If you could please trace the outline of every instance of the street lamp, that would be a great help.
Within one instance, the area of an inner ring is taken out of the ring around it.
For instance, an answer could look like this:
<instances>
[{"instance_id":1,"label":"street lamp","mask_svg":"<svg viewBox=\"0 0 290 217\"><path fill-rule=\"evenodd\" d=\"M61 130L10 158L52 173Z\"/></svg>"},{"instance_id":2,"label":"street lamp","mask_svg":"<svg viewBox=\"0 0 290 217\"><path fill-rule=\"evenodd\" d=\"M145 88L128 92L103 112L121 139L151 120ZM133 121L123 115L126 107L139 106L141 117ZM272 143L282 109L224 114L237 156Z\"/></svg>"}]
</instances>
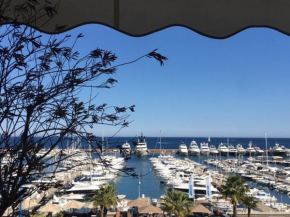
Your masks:
<instances>
[{"instance_id":1,"label":"street lamp","mask_svg":"<svg viewBox=\"0 0 290 217\"><path fill-rule=\"evenodd\" d=\"M139 191L139 195L138 200L140 198L140 194L141 182L141 176L138 176L138 181Z\"/></svg>"}]
</instances>

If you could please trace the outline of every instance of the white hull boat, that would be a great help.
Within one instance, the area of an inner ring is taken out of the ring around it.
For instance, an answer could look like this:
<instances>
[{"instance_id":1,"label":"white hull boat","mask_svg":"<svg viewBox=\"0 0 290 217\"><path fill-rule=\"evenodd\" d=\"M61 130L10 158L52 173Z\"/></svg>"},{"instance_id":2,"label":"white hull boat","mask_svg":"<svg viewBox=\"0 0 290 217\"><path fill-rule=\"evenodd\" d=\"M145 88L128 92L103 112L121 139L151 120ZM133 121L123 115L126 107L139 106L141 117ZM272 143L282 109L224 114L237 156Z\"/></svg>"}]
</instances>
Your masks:
<instances>
[{"instance_id":1,"label":"white hull boat","mask_svg":"<svg viewBox=\"0 0 290 217\"><path fill-rule=\"evenodd\" d=\"M188 149L189 155L196 156L200 155L200 150L196 142L196 141L193 140L190 144Z\"/></svg>"},{"instance_id":2,"label":"white hull boat","mask_svg":"<svg viewBox=\"0 0 290 217\"><path fill-rule=\"evenodd\" d=\"M222 155L228 155L229 151L229 149L222 143L221 143L218 148L219 154Z\"/></svg>"},{"instance_id":3,"label":"white hull boat","mask_svg":"<svg viewBox=\"0 0 290 217\"><path fill-rule=\"evenodd\" d=\"M213 155L217 155L219 153L215 146L213 145L211 145L210 148L210 154Z\"/></svg>"},{"instance_id":4,"label":"white hull boat","mask_svg":"<svg viewBox=\"0 0 290 217\"><path fill-rule=\"evenodd\" d=\"M130 155L131 153L131 148L130 144L126 141L127 142L123 144L122 147L122 155Z\"/></svg>"},{"instance_id":5,"label":"white hull boat","mask_svg":"<svg viewBox=\"0 0 290 217\"><path fill-rule=\"evenodd\" d=\"M201 155L205 155L208 156L210 154L210 150L208 144L209 143L201 143L200 146L200 151Z\"/></svg>"},{"instance_id":6,"label":"white hull boat","mask_svg":"<svg viewBox=\"0 0 290 217\"><path fill-rule=\"evenodd\" d=\"M140 157L145 156L149 155L148 154L147 144L144 135L143 137L143 133L141 133L141 135L138 140L138 142L135 148L136 152L136 155Z\"/></svg>"},{"instance_id":7,"label":"white hull boat","mask_svg":"<svg viewBox=\"0 0 290 217\"><path fill-rule=\"evenodd\" d=\"M188 154L188 150L186 144L184 142L180 142L182 143L179 145L179 147L178 151L179 155L183 156L187 156Z\"/></svg>"}]
</instances>

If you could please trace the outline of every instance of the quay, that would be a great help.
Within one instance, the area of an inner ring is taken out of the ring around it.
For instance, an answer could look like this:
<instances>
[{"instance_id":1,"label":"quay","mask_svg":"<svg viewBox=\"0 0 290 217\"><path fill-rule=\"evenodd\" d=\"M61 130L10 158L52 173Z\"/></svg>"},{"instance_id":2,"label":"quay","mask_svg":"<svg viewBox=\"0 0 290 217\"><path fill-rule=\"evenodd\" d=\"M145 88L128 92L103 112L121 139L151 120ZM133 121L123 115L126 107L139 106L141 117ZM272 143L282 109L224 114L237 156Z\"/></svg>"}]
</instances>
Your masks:
<instances>
[{"instance_id":1,"label":"quay","mask_svg":"<svg viewBox=\"0 0 290 217\"><path fill-rule=\"evenodd\" d=\"M148 149L148 153L152 154L156 153L157 154L163 153L166 154L176 154L178 151L178 149ZM105 153L118 153L121 151L117 148L109 148L111 149L106 149L102 151ZM88 149L82 149L83 151L88 152L96 153L100 153L100 150L98 149L92 149L91 151ZM133 154L135 153L135 149L132 149L131 153Z\"/></svg>"}]
</instances>

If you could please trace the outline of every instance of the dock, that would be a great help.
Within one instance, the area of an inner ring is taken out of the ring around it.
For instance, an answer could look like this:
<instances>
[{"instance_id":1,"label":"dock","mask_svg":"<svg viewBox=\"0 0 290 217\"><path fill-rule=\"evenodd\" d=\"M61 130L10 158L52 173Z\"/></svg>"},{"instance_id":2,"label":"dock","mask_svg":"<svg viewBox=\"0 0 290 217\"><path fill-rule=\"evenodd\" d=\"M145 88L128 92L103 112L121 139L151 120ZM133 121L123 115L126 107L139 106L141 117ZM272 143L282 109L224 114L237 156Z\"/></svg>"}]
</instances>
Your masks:
<instances>
[{"instance_id":1,"label":"dock","mask_svg":"<svg viewBox=\"0 0 290 217\"><path fill-rule=\"evenodd\" d=\"M153 154L155 153L158 154L162 153L167 154L176 154L178 151L178 149L148 149L148 153ZM102 151L105 153L118 153L121 151L117 148L109 148L111 149L106 149ZM94 153L100 153L100 150L98 149L92 149L91 152ZM89 152L91 151L87 149L83 149L83 151ZM135 152L135 149L132 149L132 154L136 153Z\"/></svg>"}]
</instances>

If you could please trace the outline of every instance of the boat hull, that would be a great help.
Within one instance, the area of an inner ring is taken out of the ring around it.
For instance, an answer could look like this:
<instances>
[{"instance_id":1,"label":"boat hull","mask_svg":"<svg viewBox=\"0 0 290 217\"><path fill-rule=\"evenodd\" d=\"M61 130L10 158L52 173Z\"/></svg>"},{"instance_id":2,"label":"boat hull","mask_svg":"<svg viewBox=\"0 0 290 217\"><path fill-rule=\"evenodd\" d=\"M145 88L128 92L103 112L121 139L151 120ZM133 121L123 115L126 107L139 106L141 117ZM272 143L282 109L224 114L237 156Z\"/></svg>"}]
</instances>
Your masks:
<instances>
[{"instance_id":1,"label":"boat hull","mask_svg":"<svg viewBox=\"0 0 290 217\"><path fill-rule=\"evenodd\" d=\"M277 151L272 151L273 156L285 156L286 154L286 153L284 150L283 152Z\"/></svg>"},{"instance_id":2,"label":"boat hull","mask_svg":"<svg viewBox=\"0 0 290 217\"><path fill-rule=\"evenodd\" d=\"M188 154L188 152L180 152L180 150L178 154L181 156L187 156Z\"/></svg>"},{"instance_id":3,"label":"boat hull","mask_svg":"<svg viewBox=\"0 0 290 217\"><path fill-rule=\"evenodd\" d=\"M201 155L203 155L208 156L210 153L210 151L201 151Z\"/></svg>"},{"instance_id":4,"label":"boat hull","mask_svg":"<svg viewBox=\"0 0 290 217\"><path fill-rule=\"evenodd\" d=\"M140 157L145 156L149 155L148 154L147 150L136 150L136 156Z\"/></svg>"},{"instance_id":5,"label":"boat hull","mask_svg":"<svg viewBox=\"0 0 290 217\"><path fill-rule=\"evenodd\" d=\"M189 155L194 156L199 156L200 154L200 152L193 151L189 151Z\"/></svg>"},{"instance_id":6,"label":"boat hull","mask_svg":"<svg viewBox=\"0 0 290 217\"><path fill-rule=\"evenodd\" d=\"M219 154L223 156L227 156L229 153L230 152L223 151L219 151Z\"/></svg>"}]
</instances>

